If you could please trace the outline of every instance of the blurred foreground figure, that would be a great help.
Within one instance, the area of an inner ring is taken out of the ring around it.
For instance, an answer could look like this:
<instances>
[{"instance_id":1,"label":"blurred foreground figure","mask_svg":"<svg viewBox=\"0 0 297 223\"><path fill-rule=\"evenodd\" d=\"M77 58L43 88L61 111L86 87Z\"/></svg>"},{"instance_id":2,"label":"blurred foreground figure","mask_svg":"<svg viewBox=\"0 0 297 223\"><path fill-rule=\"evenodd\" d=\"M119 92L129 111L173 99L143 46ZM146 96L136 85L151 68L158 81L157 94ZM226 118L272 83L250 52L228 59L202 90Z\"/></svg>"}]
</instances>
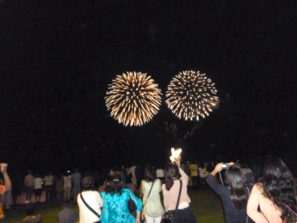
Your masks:
<instances>
[{"instance_id":1,"label":"blurred foreground figure","mask_svg":"<svg viewBox=\"0 0 297 223\"><path fill-rule=\"evenodd\" d=\"M3 175L4 185L0 185L0 195L4 195L3 194L8 192L10 191L12 187L11 185L11 181L7 172L7 164L1 163L0 166L0 170ZM4 216L4 214L1 207L1 203L0 206L0 218L3 218Z\"/></svg>"},{"instance_id":2,"label":"blurred foreground figure","mask_svg":"<svg viewBox=\"0 0 297 223\"><path fill-rule=\"evenodd\" d=\"M22 223L43 223L43 221L42 216L38 214L37 216L34 212L34 206L29 206L26 210L26 216L22 221Z\"/></svg>"},{"instance_id":3,"label":"blurred foreground figure","mask_svg":"<svg viewBox=\"0 0 297 223\"><path fill-rule=\"evenodd\" d=\"M63 207L63 210L59 212L58 216L57 217L57 223L74 223L78 220L78 216L79 216L77 211L76 211L71 208L71 203L69 202L65 202L62 207Z\"/></svg>"},{"instance_id":4,"label":"blurred foreground figure","mask_svg":"<svg viewBox=\"0 0 297 223\"><path fill-rule=\"evenodd\" d=\"M297 203L296 199L297 195L296 189L296 185L292 174L285 163L281 159L277 158L269 158L264 165L262 176L258 179L258 183L254 185L248 202L247 209L247 213L256 223L260 222L287 223L291 223L296 222L297 218Z\"/></svg>"}]
</instances>

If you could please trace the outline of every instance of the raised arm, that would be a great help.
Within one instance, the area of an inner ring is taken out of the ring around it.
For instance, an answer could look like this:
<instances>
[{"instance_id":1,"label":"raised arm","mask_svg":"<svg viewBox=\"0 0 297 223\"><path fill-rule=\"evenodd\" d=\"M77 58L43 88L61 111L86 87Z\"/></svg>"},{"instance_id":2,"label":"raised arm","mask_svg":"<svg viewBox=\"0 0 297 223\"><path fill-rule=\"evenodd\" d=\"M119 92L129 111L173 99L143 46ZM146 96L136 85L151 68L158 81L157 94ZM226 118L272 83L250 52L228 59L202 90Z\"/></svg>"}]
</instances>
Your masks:
<instances>
[{"instance_id":1,"label":"raised arm","mask_svg":"<svg viewBox=\"0 0 297 223\"><path fill-rule=\"evenodd\" d=\"M180 175L181 173L181 179L184 180L188 181L189 180L188 176L180 166L179 164L178 164Z\"/></svg>"},{"instance_id":2,"label":"raised arm","mask_svg":"<svg viewBox=\"0 0 297 223\"><path fill-rule=\"evenodd\" d=\"M7 192L11 190L12 186L10 178L7 172L7 168L2 166L1 167L1 171L3 175L4 180L5 192Z\"/></svg>"},{"instance_id":3,"label":"raised arm","mask_svg":"<svg viewBox=\"0 0 297 223\"><path fill-rule=\"evenodd\" d=\"M214 180L214 176L221 171L222 171L222 164L224 163L218 163L213 170L206 178L206 182L217 194L222 195L225 193L225 186L222 186L224 185L218 183ZM234 165L231 161L230 163L228 163L229 166Z\"/></svg>"}]
</instances>

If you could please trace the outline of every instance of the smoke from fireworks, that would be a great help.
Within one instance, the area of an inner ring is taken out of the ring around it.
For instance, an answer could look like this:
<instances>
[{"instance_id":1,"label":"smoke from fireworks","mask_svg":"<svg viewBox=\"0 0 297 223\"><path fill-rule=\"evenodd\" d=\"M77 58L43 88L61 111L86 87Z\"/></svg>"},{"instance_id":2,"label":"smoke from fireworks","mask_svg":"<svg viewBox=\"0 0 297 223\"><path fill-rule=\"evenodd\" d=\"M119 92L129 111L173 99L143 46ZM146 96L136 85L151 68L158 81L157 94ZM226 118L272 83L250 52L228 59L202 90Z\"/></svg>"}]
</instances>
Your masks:
<instances>
[{"instance_id":1,"label":"smoke from fireworks","mask_svg":"<svg viewBox=\"0 0 297 223\"><path fill-rule=\"evenodd\" d=\"M216 95L217 91L215 87L215 83L212 83L211 79L206 77L205 74L202 74L198 71L183 71L178 74L173 78L168 86L168 89L166 93L166 102L168 106L177 117L181 119L181 118L193 120L194 119L199 120L199 116L205 118L205 116L209 116L209 114L219 101Z\"/></svg>"},{"instance_id":2,"label":"smoke from fireworks","mask_svg":"<svg viewBox=\"0 0 297 223\"><path fill-rule=\"evenodd\" d=\"M153 79L149 76L140 72L128 72L117 76L112 82L109 86L105 99L106 101L107 111L112 110L110 115L120 123L123 123L126 127L127 125L134 126L140 126L152 119L154 115L158 113L161 102L161 90L159 89L157 84L155 84Z\"/></svg>"}]
</instances>

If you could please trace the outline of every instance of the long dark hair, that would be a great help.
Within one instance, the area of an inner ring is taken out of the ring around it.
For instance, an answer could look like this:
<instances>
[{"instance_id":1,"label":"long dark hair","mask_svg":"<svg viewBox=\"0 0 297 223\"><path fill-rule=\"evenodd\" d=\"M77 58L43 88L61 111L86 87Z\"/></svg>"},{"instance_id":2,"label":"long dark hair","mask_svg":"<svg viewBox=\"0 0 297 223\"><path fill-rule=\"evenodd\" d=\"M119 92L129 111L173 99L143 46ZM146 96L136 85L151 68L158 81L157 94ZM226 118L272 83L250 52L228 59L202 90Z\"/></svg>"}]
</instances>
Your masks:
<instances>
[{"instance_id":1,"label":"long dark hair","mask_svg":"<svg viewBox=\"0 0 297 223\"><path fill-rule=\"evenodd\" d=\"M156 178L156 172L155 168L149 165L148 165L145 167L143 179L144 180L147 182L154 182Z\"/></svg>"},{"instance_id":2,"label":"long dark hair","mask_svg":"<svg viewBox=\"0 0 297 223\"><path fill-rule=\"evenodd\" d=\"M235 165L233 165L228 168L225 173L225 180L228 185L230 188L230 197L232 202L236 209L240 210L246 208L248 197L245 191L246 187L246 179L240 167Z\"/></svg>"},{"instance_id":3,"label":"long dark hair","mask_svg":"<svg viewBox=\"0 0 297 223\"><path fill-rule=\"evenodd\" d=\"M281 219L285 222L290 223L296 221L296 216L288 209L291 208L295 212L297 212L296 191L296 185L292 174L285 163L281 159L277 158L269 158L264 165L262 176L259 180L260 183L262 183L263 191L263 195L272 201L277 208L281 210L282 214L281 215Z\"/></svg>"},{"instance_id":4,"label":"long dark hair","mask_svg":"<svg viewBox=\"0 0 297 223\"><path fill-rule=\"evenodd\" d=\"M175 179L179 179L180 177L179 169L177 165L173 163L168 163L165 169L166 169L167 173L165 177L165 186L166 190L170 190L173 185L174 178Z\"/></svg>"},{"instance_id":5,"label":"long dark hair","mask_svg":"<svg viewBox=\"0 0 297 223\"><path fill-rule=\"evenodd\" d=\"M120 174L116 173L115 173L111 175L111 181L108 182L106 186L105 191L107 193L114 194L118 193L116 194L122 194L122 178Z\"/></svg>"}]
</instances>

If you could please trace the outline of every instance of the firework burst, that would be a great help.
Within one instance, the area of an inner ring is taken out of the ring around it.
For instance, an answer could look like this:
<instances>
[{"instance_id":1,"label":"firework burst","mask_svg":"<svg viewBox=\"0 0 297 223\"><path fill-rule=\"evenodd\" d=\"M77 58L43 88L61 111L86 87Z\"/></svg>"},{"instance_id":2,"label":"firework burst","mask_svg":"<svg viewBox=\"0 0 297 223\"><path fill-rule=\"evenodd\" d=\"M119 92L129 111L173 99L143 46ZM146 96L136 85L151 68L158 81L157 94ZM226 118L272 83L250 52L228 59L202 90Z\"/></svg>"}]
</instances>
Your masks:
<instances>
[{"instance_id":1,"label":"firework burst","mask_svg":"<svg viewBox=\"0 0 297 223\"><path fill-rule=\"evenodd\" d=\"M107 109L111 111L110 115L120 123L123 123L126 127L127 125L134 126L140 126L152 119L154 115L158 113L161 102L161 90L159 89L157 84L155 84L153 79L149 76L140 72L127 72L116 77L109 86L105 97Z\"/></svg>"},{"instance_id":2,"label":"firework burst","mask_svg":"<svg viewBox=\"0 0 297 223\"><path fill-rule=\"evenodd\" d=\"M198 71L183 71L178 74L173 78L168 86L168 89L166 93L166 102L168 106L177 117L181 119L181 118L193 120L194 119L199 120L199 116L205 118L205 116L209 116L209 112L212 112L212 108L214 108L217 104L219 99L216 95L217 91L215 87L215 83L212 83L211 79L206 77L205 74L202 74Z\"/></svg>"}]
</instances>

